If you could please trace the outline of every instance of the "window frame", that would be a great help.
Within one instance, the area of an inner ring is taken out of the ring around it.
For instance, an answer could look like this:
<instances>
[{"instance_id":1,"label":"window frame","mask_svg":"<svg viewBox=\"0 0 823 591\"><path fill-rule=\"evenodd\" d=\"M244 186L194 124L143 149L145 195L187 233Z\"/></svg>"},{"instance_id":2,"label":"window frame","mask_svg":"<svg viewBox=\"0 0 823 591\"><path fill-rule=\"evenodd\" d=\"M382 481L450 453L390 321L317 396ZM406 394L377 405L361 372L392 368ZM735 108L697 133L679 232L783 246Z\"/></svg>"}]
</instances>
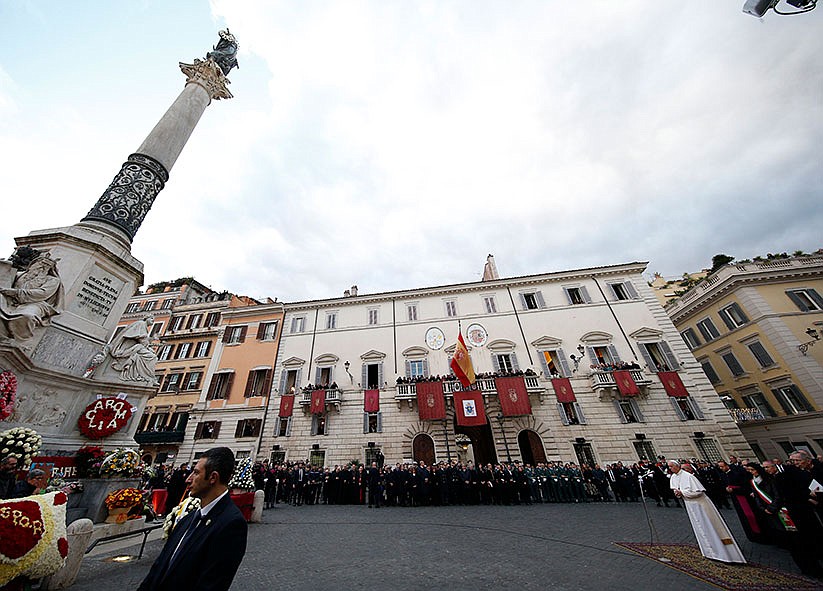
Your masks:
<instances>
[{"instance_id":1,"label":"window frame","mask_svg":"<svg viewBox=\"0 0 823 591\"><path fill-rule=\"evenodd\" d=\"M696 323L696 327L703 337L706 343L716 340L721 336L719 331L710 317L705 317ZM708 330L710 326L711 330Z\"/></svg>"}]
</instances>

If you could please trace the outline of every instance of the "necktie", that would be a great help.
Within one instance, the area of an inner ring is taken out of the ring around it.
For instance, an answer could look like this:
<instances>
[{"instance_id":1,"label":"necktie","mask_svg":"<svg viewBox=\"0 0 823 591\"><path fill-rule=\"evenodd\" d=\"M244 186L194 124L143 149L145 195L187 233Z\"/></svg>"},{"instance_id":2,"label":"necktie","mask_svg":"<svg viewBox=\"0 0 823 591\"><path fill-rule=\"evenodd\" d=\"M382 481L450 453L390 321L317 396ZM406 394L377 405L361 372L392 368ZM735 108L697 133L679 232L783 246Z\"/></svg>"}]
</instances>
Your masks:
<instances>
[{"instance_id":1,"label":"necktie","mask_svg":"<svg viewBox=\"0 0 823 591\"><path fill-rule=\"evenodd\" d=\"M194 517L190 523L175 551L170 559L169 563L170 567L179 555L180 556L185 546L189 542L202 519L201 511L198 509L196 512Z\"/></svg>"}]
</instances>

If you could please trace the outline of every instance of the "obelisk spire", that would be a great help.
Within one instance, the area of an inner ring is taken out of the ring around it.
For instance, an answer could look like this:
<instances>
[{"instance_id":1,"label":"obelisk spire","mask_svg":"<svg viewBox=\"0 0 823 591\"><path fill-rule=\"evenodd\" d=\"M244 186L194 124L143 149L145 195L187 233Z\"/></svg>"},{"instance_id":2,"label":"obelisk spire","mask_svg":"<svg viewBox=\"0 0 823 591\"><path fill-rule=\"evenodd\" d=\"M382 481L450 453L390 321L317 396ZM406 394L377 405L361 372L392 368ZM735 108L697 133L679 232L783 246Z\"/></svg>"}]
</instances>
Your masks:
<instances>
[{"instance_id":1,"label":"obelisk spire","mask_svg":"<svg viewBox=\"0 0 823 591\"><path fill-rule=\"evenodd\" d=\"M131 154L102 196L80 223L106 231L130 244L157 196L169 178L169 173L206 108L213 99L228 99L233 97L228 88L229 81L226 76L233 67L237 67L236 54L238 45L234 36L227 30L219 32L220 40L204 60L195 59L193 64L180 63L179 67L187 77L185 86L183 90L134 154Z\"/></svg>"}]
</instances>

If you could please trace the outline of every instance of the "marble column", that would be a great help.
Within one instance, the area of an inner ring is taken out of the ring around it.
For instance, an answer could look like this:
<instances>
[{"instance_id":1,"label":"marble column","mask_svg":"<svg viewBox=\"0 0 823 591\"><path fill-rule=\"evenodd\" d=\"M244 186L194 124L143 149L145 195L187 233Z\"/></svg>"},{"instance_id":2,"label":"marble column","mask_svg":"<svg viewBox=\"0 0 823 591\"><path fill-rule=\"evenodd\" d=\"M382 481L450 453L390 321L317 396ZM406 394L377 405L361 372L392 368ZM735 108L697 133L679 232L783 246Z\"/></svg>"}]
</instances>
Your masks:
<instances>
[{"instance_id":1,"label":"marble column","mask_svg":"<svg viewBox=\"0 0 823 591\"><path fill-rule=\"evenodd\" d=\"M79 224L105 231L130 244L157 196L169 178L169 173L206 108L213 99L228 99L233 97L227 87L229 81L215 61L195 59L193 64L180 63L181 70L187 77L184 89L133 155L131 154L102 196Z\"/></svg>"}]
</instances>

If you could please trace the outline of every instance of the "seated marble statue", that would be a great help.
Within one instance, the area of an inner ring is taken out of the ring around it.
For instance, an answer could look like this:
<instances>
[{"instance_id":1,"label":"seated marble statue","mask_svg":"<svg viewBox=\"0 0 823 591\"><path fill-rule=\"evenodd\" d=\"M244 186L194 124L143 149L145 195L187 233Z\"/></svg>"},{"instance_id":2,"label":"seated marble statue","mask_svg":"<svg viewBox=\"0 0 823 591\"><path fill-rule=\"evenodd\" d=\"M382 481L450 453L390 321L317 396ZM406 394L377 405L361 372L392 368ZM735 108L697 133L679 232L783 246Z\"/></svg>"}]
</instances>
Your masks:
<instances>
[{"instance_id":1,"label":"seated marble statue","mask_svg":"<svg viewBox=\"0 0 823 591\"><path fill-rule=\"evenodd\" d=\"M235 37L227 29L219 31L220 40L214 48L214 51L208 52L206 57L214 60L220 68L224 75L228 75L231 69L239 67L236 56L238 45Z\"/></svg>"},{"instance_id":2,"label":"seated marble statue","mask_svg":"<svg viewBox=\"0 0 823 591\"><path fill-rule=\"evenodd\" d=\"M60 313L64 302L63 288L57 269L57 260L51 259L49 254L45 254L32 261L26 270L17 276L12 286L8 288L0 288L0 337L24 342L32 337L36 328L49 325L51 317Z\"/></svg>"},{"instance_id":3,"label":"seated marble statue","mask_svg":"<svg viewBox=\"0 0 823 591\"><path fill-rule=\"evenodd\" d=\"M155 370L157 359L156 355L150 346L150 328L155 320L150 315L129 325L106 346L105 350L114 360L111 366L114 370L119 371L123 380L130 381L144 381L154 384L156 379Z\"/></svg>"}]
</instances>

